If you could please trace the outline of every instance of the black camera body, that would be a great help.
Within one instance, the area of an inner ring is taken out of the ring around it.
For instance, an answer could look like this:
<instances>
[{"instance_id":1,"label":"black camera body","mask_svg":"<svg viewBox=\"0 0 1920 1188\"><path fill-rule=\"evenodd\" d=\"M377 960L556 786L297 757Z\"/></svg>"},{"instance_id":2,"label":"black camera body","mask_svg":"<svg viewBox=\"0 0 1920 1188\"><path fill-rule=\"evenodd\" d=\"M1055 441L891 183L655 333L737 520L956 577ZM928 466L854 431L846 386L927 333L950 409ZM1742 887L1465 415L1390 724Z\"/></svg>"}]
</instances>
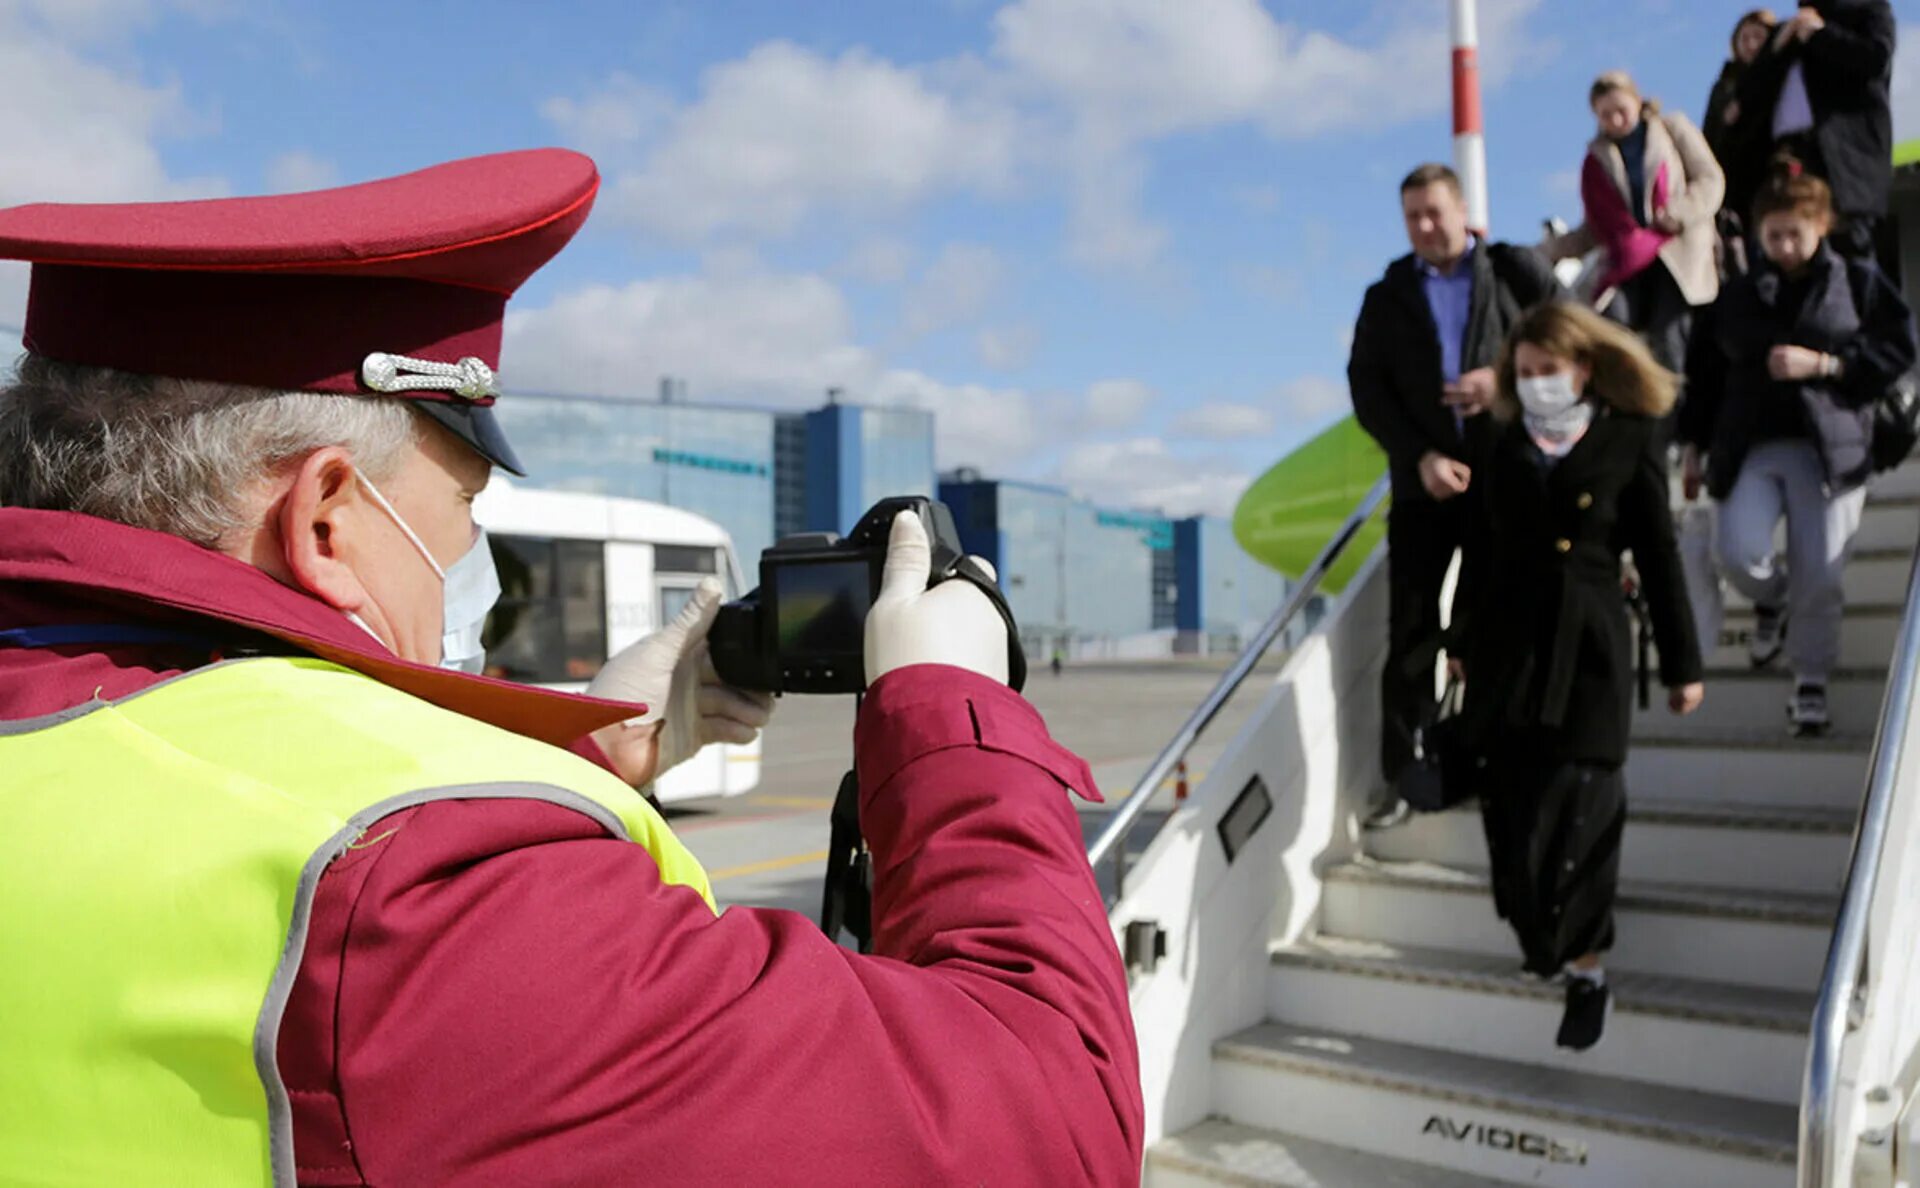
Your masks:
<instances>
[{"instance_id":1,"label":"black camera body","mask_svg":"<svg viewBox=\"0 0 1920 1188\"><path fill-rule=\"evenodd\" d=\"M886 498L869 510L845 539L829 531L788 536L761 553L759 587L741 599L721 606L709 635L710 652L719 677L734 687L777 693L860 693L866 689L864 653L865 619L878 595L893 521L904 510L920 514L931 546L931 586L956 578L972 581L990 597L1009 626L1010 683L1017 690L1024 684L1024 659L1003 594L981 568L966 557L952 513L943 503L920 496Z\"/></svg>"}]
</instances>

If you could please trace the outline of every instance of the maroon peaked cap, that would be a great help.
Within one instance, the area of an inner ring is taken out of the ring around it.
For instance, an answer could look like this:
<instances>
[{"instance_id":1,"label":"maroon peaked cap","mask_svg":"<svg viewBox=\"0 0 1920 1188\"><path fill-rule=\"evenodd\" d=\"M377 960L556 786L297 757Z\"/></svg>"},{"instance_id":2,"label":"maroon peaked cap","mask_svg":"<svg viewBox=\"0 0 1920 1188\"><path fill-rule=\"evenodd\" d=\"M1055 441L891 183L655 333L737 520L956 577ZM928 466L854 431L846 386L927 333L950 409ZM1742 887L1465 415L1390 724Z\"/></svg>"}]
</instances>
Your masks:
<instances>
[{"instance_id":1,"label":"maroon peaked cap","mask_svg":"<svg viewBox=\"0 0 1920 1188\"><path fill-rule=\"evenodd\" d=\"M389 179L300 194L160 203L27 205L0 210L0 257L33 263L23 345L49 359L148 374L293 390L386 394L409 399L498 465L523 473L490 410L507 299L570 240L587 217L600 181L591 159L564 149L538 149L462 159ZM391 380L423 372L444 374L439 387L410 389Z\"/></svg>"}]
</instances>

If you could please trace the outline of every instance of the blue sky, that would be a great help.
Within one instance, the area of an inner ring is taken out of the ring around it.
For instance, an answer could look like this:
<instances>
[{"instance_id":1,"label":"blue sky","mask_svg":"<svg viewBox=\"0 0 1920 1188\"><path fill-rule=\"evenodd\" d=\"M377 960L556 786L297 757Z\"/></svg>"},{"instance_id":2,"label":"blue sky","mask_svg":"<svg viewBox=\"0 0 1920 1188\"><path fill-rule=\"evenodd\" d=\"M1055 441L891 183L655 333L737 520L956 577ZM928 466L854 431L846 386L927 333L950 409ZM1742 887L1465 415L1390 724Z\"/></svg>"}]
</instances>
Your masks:
<instances>
[{"instance_id":1,"label":"blue sky","mask_svg":"<svg viewBox=\"0 0 1920 1188\"><path fill-rule=\"evenodd\" d=\"M570 144L596 156L607 183L588 229L516 299L503 366L509 384L555 391L651 395L662 373L686 377L692 398L802 407L833 384L855 399L921 404L939 413L941 463L1071 486L1103 501L1224 513L1250 478L1343 411L1347 330L1365 285L1404 247L1394 183L1415 162L1450 156L1445 0L848 0L828 6L786 0L244 3L239 0L0 0L0 205L40 199L121 200L304 188L372 178L463 155L543 144ZM1597 71L1624 66L1652 93L1697 118L1740 5L1687 0L1480 0L1495 234L1532 241L1545 215L1577 216L1574 175L1591 128L1583 95ZM1920 135L1920 0L1896 0L1904 31L1895 114L1903 135ZM0 324L18 323L25 278L0 271Z\"/></svg>"}]
</instances>

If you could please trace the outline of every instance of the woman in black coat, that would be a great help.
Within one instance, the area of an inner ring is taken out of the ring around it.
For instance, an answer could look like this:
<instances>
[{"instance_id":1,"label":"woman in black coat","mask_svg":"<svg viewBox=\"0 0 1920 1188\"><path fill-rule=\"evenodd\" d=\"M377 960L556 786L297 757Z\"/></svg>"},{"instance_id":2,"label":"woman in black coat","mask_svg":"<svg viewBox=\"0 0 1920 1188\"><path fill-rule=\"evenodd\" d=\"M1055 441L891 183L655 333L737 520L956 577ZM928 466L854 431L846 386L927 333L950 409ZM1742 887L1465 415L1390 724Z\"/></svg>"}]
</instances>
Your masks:
<instances>
[{"instance_id":1,"label":"woman in black coat","mask_svg":"<svg viewBox=\"0 0 1920 1188\"><path fill-rule=\"evenodd\" d=\"M1733 276L1746 271L1744 217L1763 178L1765 158L1772 140L1758 119L1747 119L1739 102L1740 84L1748 69L1767 46L1778 23L1771 8L1750 9L1737 21L1730 38L1730 54L1713 86L1700 126L1709 146L1722 167L1726 184L1719 224L1725 254L1724 271Z\"/></svg>"},{"instance_id":2,"label":"woman in black coat","mask_svg":"<svg viewBox=\"0 0 1920 1188\"><path fill-rule=\"evenodd\" d=\"M1549 303L1529 311L1512 331L1499 366L1499 415L1505 423L1481 472L1484 535L1461 578L1468 620L1463 727L1465 748L1479 772L1496 907L1517 933L1528 972L1542 978L1568 974L1566 1009L1557 1042L1583 1050L1599 1040L1609 999L1599 957L1613 941L1612 913L1625 813L1623 776L1635 691L1634 648L1622 587L1621 551L1631 550L1651 616L1671 710L1690 714L1703 700L1701 661L1674 538L1665 473L1651 447L1659 420L1673 405L1677 383L1632 333L1572 303Z\"/></svg>"}]
</instances>

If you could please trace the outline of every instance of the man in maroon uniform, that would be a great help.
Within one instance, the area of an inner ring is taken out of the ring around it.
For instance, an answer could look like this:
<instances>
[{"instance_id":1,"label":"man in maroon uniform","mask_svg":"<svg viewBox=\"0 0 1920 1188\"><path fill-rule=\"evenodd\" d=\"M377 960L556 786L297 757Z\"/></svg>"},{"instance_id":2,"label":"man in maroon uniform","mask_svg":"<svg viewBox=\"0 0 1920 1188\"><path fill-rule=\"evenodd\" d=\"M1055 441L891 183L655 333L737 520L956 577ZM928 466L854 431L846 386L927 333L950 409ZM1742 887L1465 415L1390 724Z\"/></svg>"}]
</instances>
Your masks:
<instances>
[{"instance_id":1,"label":"man in maroon uniform","mask_svg":"<svg viewBox=\"0 0 1920 1188\"><path fill-rule=\"evenodd\" d=\"M873 955L848 953L794 913L734 908L716 916L697 888L665 879L654 856L565 807L535 799L442 799L395 811L328 867L313 890L304 951L278 1033L277 1067L291 1101L291 1160L301 1184L1120 1184L1139 1177L1142 1112L1125 979L1067 793L1097 798L1087 765L1050 739L1036 711L1006 687L1006 629L981 592L960 582L926 589L927 542L911 517L895 526L885 592L868 623L869 690L855 734L862 823L874 855ZM590 160L545 149L463 161L390 180L306 195L115 207L32 206L0 211L0 257L34 261L23 362L0 396L0 728L130 696L225 657L266 654L317 656L459 714L585 754L638 786L709 741L750 739L767 705L718 683L701 657L717 593L710 588L678 623L611 661L587 698L522 688L473 674L474 613L491 595L469 504L495 466L518 468L491 412L503 312L508 296L578 230L599 184ZM1 794L58 798L60 787L7 788ZM35 1179L36 1168L0 1168L0 1179ZM666 713L635 719L638 700Z\"/></svg>"}]
</instances>

